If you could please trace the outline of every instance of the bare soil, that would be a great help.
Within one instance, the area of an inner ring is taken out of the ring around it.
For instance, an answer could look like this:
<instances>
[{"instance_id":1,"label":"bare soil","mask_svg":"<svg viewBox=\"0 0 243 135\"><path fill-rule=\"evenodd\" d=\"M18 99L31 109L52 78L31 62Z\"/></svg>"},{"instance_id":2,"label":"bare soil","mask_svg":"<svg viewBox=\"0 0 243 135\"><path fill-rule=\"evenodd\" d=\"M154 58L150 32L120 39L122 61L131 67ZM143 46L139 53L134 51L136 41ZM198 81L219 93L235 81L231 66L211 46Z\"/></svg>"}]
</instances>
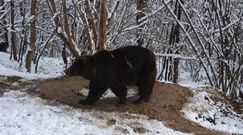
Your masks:
<instances>
[{"instance_id":1,"label":"bare soil","mask_svg":"<svg viewBox=\"0 0 243 135\"><path fill-rule=\"evenodd\" d=\"M156 82L153 93L151 99L148 103L144 103L136 105L131 103L138 98L135 96L128 99L128 103L123 106L116 106L117 100L116 98L109 98L101 99L97 102L95 106L86 106L78 104L79 100L87 98L77 94L74 92L83 88L87 88L89 81L83 79L79 77L65 77L61 78L42 80L38 80L25 82L21 83L18 87L26 88L30 94L36 94L45 99L52 100L78 108L89 110L94 110L110 112L125 112L146 115L150 118L159 120L163 122L166 126L175 130L187 133L193 133L197 135L221 135L225 133L223 133L208 129L201 126L188 120L183 117L183 113L180 111L185 103L187 103L188 99L193 96L192 91L187 88L174 84ZM6 88L10 87L15 88L15 86L11 86L15 81L19 79L8 79L4 82L8 82L9 86L4 83L0 83L0 88L4 87Z\"/></svg>"}]
</instances>

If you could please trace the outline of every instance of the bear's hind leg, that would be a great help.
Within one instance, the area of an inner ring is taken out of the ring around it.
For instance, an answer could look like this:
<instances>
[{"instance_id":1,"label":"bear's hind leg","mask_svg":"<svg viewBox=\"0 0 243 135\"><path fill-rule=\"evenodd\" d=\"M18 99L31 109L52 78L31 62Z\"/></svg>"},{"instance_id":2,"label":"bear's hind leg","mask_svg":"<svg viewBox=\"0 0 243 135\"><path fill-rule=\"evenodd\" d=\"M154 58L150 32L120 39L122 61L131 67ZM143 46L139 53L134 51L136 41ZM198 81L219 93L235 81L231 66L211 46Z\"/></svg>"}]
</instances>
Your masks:
<instances>
[{"instance_id":1,"label":"bear's hind leg","mask_svg":"<svg viewBox=\"0 0 243 135\"><path fill-rule=\"evenodd\" d=\"M127 87L125 86L115 86L117 87L112 87L111 89L112 91L119 99L118 105L123 104L127 103L126 102L127 91Z\"/></svg>"},{"instance_id":2,"label":"bear's hind leg","mask_svg":"<svg viewBox=\"0 0 243 135\"><path fill-rule=\"evenodd\" d=\"M140 96L139 99L138 99L133 103L138 104L144 102L148 102L151 96L153 89L153 82L152 84L144 83L146 84L142 84L138 85L139 93Z\"/></svg>"},{"instance_id":3,"label":"bear's hind leg","mask_svg":"<svg viewBox=\"0 0 243 135\"><path fill-rule=\"evenodd\" d=\"M143 72L143 75L142 73L136 84L137 85L140 97L140 98L133 103L137 104L142 102L146 102L149 101L150 98L153 90L153 88L155 81L155 73L151 72Z\"/></svg>"}]
</instances>

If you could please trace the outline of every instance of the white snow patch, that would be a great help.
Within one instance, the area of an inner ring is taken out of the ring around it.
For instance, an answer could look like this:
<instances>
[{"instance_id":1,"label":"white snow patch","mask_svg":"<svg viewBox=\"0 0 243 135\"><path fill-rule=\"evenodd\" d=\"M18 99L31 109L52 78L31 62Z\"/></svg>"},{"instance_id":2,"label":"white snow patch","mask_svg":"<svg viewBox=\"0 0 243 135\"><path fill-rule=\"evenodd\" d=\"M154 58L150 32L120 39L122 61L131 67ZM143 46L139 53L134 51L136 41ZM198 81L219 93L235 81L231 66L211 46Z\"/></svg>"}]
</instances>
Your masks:
<instances>
[{"instance_id":1,"label":"white snow patch","mask_svg":"<svg viewBox=\"0 0 243 135\"><path fill-rule=\"evenodd\" d=\"M115 98L116 97L114 93L109 89L102 95L101 99L110 98ZM86 96L87 98L89 91L89 89L83 88L82 89L74 92L75 93L78 95ZM132 97L138 94L138 91L134 89L129 89L126 97L129 98L127 97Z\"/></svg>"},{"instance_id":2,"label":"white snow patch","mask_svg":"<svg viewBox=\"0 0 243 135\"><path fill-rule=\"evenodd\" d=\"M204 91L203 92L195 91L195 95L194 96L187 105L186 104L182 110L182 112L184 112L186 118L203 126L204 127L224 132L236 134L243 134L243 114L238 114L231 109L232 108L231 106L227 106L224 104L220 102L214 102L214 101L210 99L210 94Z\"/></svg>"},{"instance_id":3,"label":"white snow patch","mask_svg":"<svg viewBox=\"0 0 243 135\"><path fill-rule=\"evenodd\" d=\"M32 69L31 73L27 73L25 67L24 68L25 63L23 62L22 66L20 67L18 62L14 61L15 60L10 60L10 55L6 53L0 52L0 75L5 76L17 76L22 77L26 79L31 79L52 78L57 77L62 75L64 70L64 65L61 59L53 58L42 58L39 60L38 73L39 74L32 73L34 72L35 64L32 64Z\"/></svg>"},{"instance_id":4,"label":"white snow patch","mask_svg":"<svg viewBox=\"0 0 243 135\"><path fill-rule=\"evenodd\" d=\"M155 120L150 120L145 116L138 115L134 114L122 113L112 113L93 111L89 112L85 112L79 109L74 109L70 107L61 105L55 106L50 105L46 100L43 100L37 97L33 97L29 96L26 92L14 91L10 91L4 93L0 98L0 134L5 134L7 135L14 134L35 135L33 134L57 135L61 134L78 135L76 134L85 135L89 134L102 135L114 135L129 134L136 135L140 134L137 129L145 135L153 135L160 134L173 135L177 135L184 134L165 127L162 122Z\"/></svg>"},{"instance_id":5,"label":"white snow patch","mask_svg":"<svg viewBox=\"0 0 243 135\"><path fill-rule=\"evenodd\" d=\"M204 78L202 77L204 76L197 77L201 79L197 81L193 81L192 78L192 76L190 72L188 71L182 71L184 72L180 73L180 75L179 79L178 84L182 86L187 87L194 89L203 87L207 87L210 86L206 79ZM200 73L204 73L203 71ZM183 69L182 67L181 70Z\"/></svg>"},{"instance_id":6,"label":"white snow patch","mask_svg":"<svg viewBox=\"0 0 243 135\"><path fill-rule=\"evenodd\" d=\"M180 80L178 84L182 86L187 87L192 89L204 87L208 87L210 85L204 84L201 83L203 82L195 82L190 79L188 79L182 78L184 79Z\"/></svg>"}]
</instances>

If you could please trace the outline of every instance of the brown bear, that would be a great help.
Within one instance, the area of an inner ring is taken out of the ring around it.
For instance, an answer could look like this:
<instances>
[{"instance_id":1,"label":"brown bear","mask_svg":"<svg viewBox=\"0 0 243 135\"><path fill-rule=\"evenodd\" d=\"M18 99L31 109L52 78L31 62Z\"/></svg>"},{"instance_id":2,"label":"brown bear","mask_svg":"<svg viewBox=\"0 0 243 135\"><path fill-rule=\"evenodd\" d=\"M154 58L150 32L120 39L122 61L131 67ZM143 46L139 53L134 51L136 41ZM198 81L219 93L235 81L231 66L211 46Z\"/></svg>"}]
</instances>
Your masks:
<instances>
[{"instance_id":1,"label":"brown bear","mask_svg":"<svg viewBox=\"0 0 243 135\"><path fill-rule=\"evenodd\" d=\"M118 104L124 104L126 101L127 90L127 86L136 85L138 88L139 99L134 102L139 103L148 101L150 99L155 81L156 75L156 61L154 53L147 49L142 47L136 46L127 46L111 51L107 51L105 50L98 52L93 55L86 55L82 56L73 63L69 68L65 70L66 75L73 76L81 76L89 80L90 80L88 96L86 100L81 100L80 103L82 104L91 105L95 104L106 90L110 88L113 93L119 98Z\"/></svg>"}]
</instances>

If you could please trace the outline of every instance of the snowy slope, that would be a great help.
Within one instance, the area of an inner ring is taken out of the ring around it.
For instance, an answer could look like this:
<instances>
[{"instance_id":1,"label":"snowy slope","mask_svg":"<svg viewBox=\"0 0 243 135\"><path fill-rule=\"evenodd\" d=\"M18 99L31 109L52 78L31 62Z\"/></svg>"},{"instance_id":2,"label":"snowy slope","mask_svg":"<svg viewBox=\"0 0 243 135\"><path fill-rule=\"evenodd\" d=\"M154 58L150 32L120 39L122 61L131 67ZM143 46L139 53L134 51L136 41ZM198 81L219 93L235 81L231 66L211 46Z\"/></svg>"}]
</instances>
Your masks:
<instances>
[{"instance_id":1,"label":"snowy slope","mask_svg":"<svg viewBox=\"0 0 243 135\"><path fill-rule=\"evenodd\" d=\"M132 114L112 113L98 112L85 112L81 110L72 108L67 106L58 105L58 106L49 105L50 103L37 97L30 97L26 92L14 91L10 91L4 93L0 98L0 135L34 135L38 134L49 135L63 135L61 134L75 135L79 134L80 135L88 134L97 135L111 135L130 134L134 135L142 133L145 135L154 135L158 134L169 135L179 135L184 133L177 132L165 127L162 122L154 120L150 120L145 116L138 115Z\"/></svg>"},{"instance_id":2,"label":"snowy slope","mask_svg":"<svg viewBox=\"0 0 243 135\"><path fill-rule=\"evenodd\" d=\"M210 94L204 91L194 91L195 94L193 98L191 98L189 103L182 109L182 112L184 112L186 118L199 124L207 128L213 129L219 131L230 133L239 134L243 134L243 114L237 114L237 113L233 111L231 106L228 106L220 102L216 102L210 99Z\"/></svg>"}]
</instances>

